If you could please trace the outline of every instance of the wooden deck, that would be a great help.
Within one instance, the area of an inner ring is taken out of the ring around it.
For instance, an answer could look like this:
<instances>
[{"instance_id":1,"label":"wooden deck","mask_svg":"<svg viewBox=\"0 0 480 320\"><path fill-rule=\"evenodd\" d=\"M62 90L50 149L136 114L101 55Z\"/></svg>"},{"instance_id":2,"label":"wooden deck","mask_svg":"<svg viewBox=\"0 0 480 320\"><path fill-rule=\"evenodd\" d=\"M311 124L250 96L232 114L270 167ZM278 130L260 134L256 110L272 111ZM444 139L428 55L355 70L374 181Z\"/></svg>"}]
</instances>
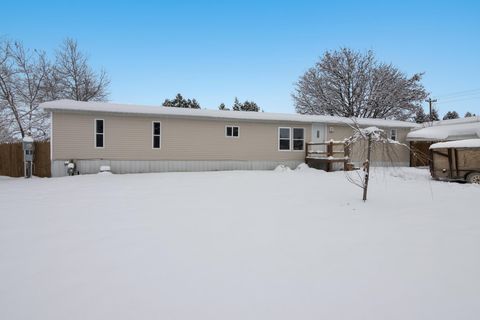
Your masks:
<instances>
[{"instance_id":1,"label":"wooden deck","mask_svg":"<svg viewBox=\"0 0 480 320\"><path fill-rule=\"evenodd\" d=\"M328 172L332 171L333 167L332 164L335 163L343 162L343 170L348 171L352 170L353 166L350 162L350 145L346 142L340 142L331 140L331 141L326 142L306 143L305 154L305 163L311 167L324 170ZM316 146L325 147L326 151L311 150Z\"/></svg>"}]
</instances>

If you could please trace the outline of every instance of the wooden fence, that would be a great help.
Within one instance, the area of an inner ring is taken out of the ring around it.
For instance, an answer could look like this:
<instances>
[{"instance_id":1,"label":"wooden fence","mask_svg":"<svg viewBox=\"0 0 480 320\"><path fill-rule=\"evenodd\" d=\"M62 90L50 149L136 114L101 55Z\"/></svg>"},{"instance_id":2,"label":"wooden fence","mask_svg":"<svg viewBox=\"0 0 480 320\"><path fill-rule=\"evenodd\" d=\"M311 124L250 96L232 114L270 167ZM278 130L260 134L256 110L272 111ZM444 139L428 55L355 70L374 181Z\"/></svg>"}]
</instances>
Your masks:
<instances>
[{"instance_id":1,"label":"wooden fence","mask_svg":"<svg viewBox=\"0 0 480 320\"><path fill-rule=\"evenodd\" d=\"M343 163L344 169L345 171L349 171L353 169L353 165L350 163L350 145L346 142L339 142L329 141L327 142L306 143L305 150L305 162L310 166L315 168L324 170L328 172L332 171L332 167L333 163ZM315 146L326 146L326 151L313 150L310 148ZM335 150L336 145L340 147L340 149L336 148ZM341 155L339 157L335 155Z\"/></svg>"},{"instance_id":2,"label":"wooden fence","mask_svg":"<svg viewBox=\"0 0 480 320\"><path fill-rule=\"evenodd\" d=\"M24 175L24 171L23 152L22 143L12 143L0 144L0 176L21 177ZM50 177L51 175L50 142L34 142L35 149L34 153L33 172L33 176L44 177Z\"/></svg>"}]
</instances>

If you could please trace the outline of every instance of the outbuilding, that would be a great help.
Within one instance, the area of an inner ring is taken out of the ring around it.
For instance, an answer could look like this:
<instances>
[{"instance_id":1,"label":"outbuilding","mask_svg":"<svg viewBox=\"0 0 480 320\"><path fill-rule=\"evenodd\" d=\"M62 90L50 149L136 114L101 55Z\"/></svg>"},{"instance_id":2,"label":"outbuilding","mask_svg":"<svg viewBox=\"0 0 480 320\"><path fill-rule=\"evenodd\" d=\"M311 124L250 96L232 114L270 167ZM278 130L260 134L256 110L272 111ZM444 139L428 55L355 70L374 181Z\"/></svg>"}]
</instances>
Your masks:
<instances>
[{"instance_id":1,"label":"outbuilding","mask_svg":"<svg viewBox=\"0 0 480 320\"><path fill-rule=\"evenodd\" d=\"M431 160L431 156L429 150L430 145L434 143L440 142L461 140L470 139L476 139L480 138L480 117L476 116L472 117L444 120L424 123L419 128L413 128L411 132L408 132L407 139L410 143L411 155L410 160L411 166L428 166Z\"/></svg>"},{"instance_id":2,"label":"outbuilding","mask_svg":"<svg viewBox=\"0 0 480 320\"><path fill-rule=\"evenodd\" d=\"M480 184L480 139L468 139L466 140L461 140L436 143L430 146L432 160L430 168L431 174L434 179L453 181L465 181L472 183Z\"/></svg>"}]
</instances>

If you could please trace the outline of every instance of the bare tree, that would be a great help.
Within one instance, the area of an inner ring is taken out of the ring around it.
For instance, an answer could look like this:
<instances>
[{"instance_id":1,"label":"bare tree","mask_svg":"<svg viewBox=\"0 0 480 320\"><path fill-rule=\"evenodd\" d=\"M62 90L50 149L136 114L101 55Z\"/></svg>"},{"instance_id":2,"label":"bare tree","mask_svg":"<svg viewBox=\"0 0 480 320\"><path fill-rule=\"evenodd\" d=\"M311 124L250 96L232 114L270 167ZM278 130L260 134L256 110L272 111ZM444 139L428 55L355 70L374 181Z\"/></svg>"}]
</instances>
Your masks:
<instances>
[{"instance_id":1,"label":"bare tree","mask_svg":"<svg viewBox=\"0 0 480 320\"><path fill-rule=\"evenodd\" d=\"M108 87L110 83L109 77L103 69L98 73L93 70L89 64L88 57L80 51L76 40L66 38L61 47L56 54L54 73L50 75L48 83L50 87L50 93L54 99L62 98L83 101L103 101L107 99L108 95Z\"/></svg>"},{"instance_id":2,"label":"bare tree","mask_svg":"<svg viewBox=\"0 0 480 320\"><path fill-rule=\"evenodd\" d=\"M295 91L292 95L298 113L329 115L349 117L374 118L382 118L406 120L412 117L428 95L420 82L422 74L416 74L409 78L391 64L378 63L372 51L364 53L357 52L347 48L342 48L338 51L326 52L321 59L301 77L296 84Z\"/></svg>"},{"instance_id":3,"label":"bare tree","mask_svg":"<svg viewBox=\"0 0 480 320\"><path fill-rule=\"evenodd\" d=\"M44 86L51 67L47 60L44 52L25 49L21 43L15 42L3 41L0 45L0 105L1 121L0 125L11 137L20 136L31 135L37 139L43 139L48 137L48 115L39 109L39 104L45 101L47 97Z\"/></svg>"},{"instance_id":4,"label":"bare tree","mask_svg":"<svg viewBox=\"0 0 480 320\"><path fill-rule=\"evenodd\" d=\"M40 103L51 100L64 98L84 101L93 100L105 100L107 96L108 78L105 72L95 73L89 65L87 57L79 51L76 41L67 38L59 51L57 51L55 65L50 64L44 51L26 49L22 43L5 40L0 41L0 141L12 141L30 134L36 139L47 139L49 134L49 122L48 115L39 108Z\"/></svg>"},{"instance_id":5,"label":"bare tree","mask_svg":"<svg viewBox=\"0 0 480 320\"><path fill-rule=\"evenodd\" d=\"M370 178L370 169L372 162L372 157L374 153L381 156L384 163L390 162L393 166L395 159L399 159L398 149L395 147L405 148L410 149L407 145L394 140L389 139L383 130L376 127L361 128L356 122L352 127L354 132L352 136L348 138L346 142L349 144L350 148L356 147L357 157L361 159L365 159L362 166L362 170L356 170L349 172L345 172L348 181L361 188L363 193L362 199L366 202L367 198L368 189Z\"/></svg>"}]
</instances>

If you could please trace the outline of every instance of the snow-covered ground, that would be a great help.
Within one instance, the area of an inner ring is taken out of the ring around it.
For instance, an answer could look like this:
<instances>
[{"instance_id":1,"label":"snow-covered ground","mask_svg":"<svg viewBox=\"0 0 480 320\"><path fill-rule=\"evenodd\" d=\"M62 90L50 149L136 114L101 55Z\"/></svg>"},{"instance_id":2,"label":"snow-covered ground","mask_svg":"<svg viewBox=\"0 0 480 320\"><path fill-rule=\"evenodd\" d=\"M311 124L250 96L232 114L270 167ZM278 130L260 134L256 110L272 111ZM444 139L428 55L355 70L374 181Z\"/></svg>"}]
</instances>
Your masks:
<instances>
[{"instance_id":1,"label":"snow-covered ground","mask_svg":"<svg viewBox=\"0 0 480 320\"><path fill-rule=\"evenodd\" d=\"M404 168L373 172L368 202L361 202L361 190L348 182L342 172L328 173L314 170L143 174L137 175L112 175L108 174L47 179L0 179L0 319L314 319L480 319L480 186L430 181L427 170Z\"/></svg>"}]
</instances>

